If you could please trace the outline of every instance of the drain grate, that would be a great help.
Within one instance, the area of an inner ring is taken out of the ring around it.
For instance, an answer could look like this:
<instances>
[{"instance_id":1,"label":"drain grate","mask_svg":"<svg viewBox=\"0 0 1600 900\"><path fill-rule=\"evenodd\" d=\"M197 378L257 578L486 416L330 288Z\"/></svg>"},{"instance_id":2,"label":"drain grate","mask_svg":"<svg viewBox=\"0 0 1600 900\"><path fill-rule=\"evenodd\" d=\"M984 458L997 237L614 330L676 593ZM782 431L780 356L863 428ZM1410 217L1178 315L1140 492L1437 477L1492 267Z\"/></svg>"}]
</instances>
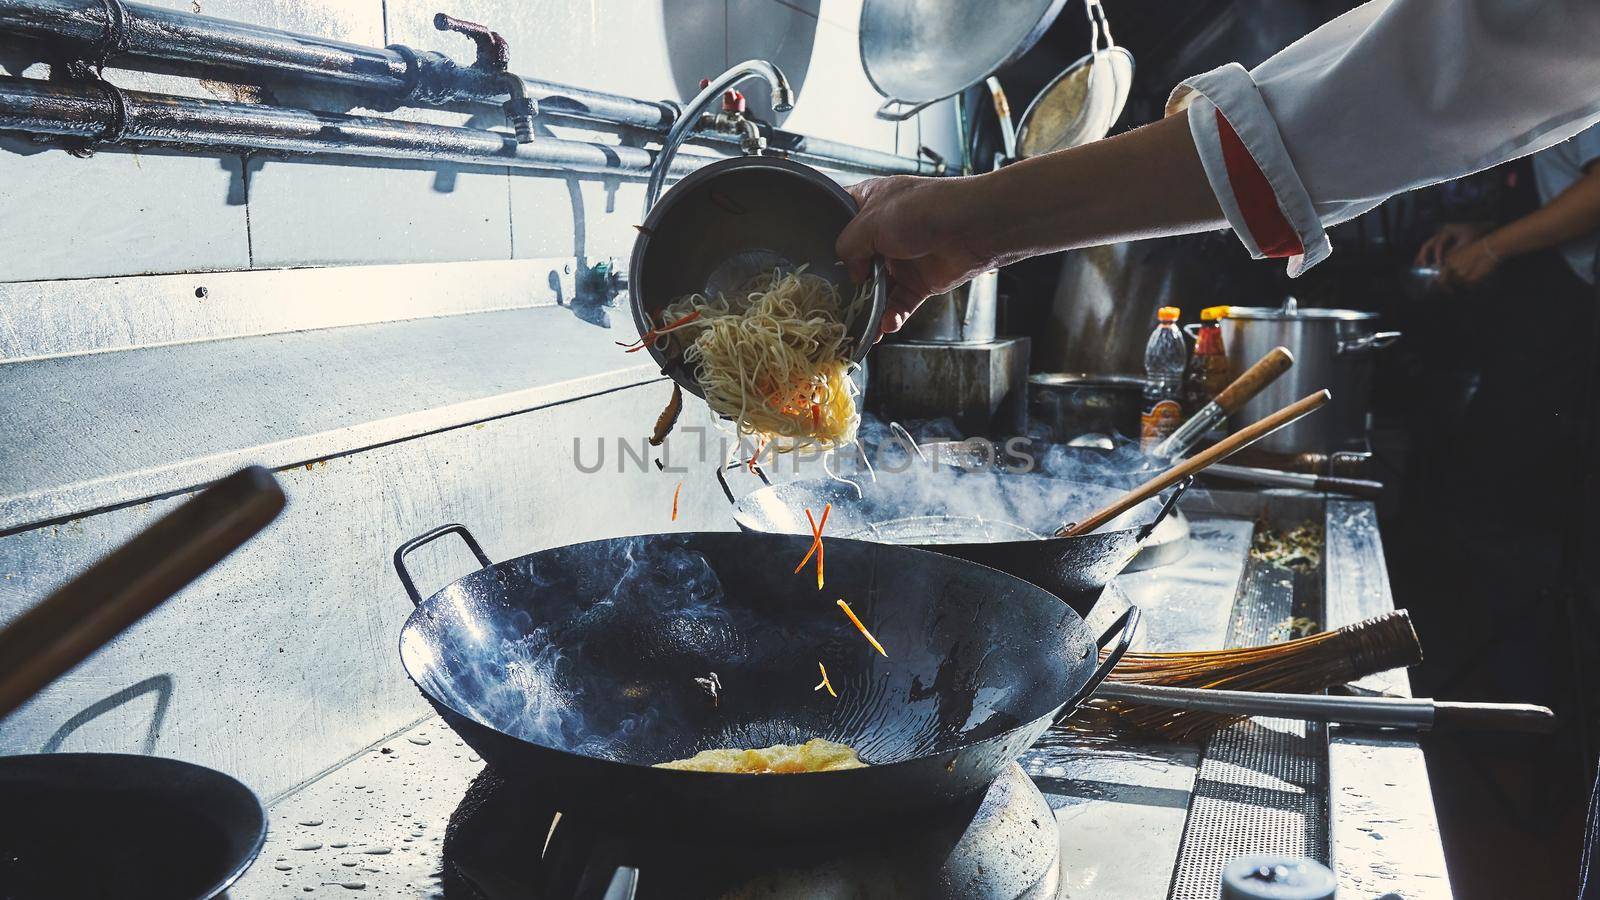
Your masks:
<instances>
[{"instance_id":1,"label":"drain grate","mask_svg":"<svg viewBox=\"0 0 1600 900\"><path fill-rule=\"evenodd\" d=\"M1326 801L1326 731L1323 725L1292 720L1258 718L1242 722L1216 733L1205 743L1170 889L1170 900L1216 900L1223 866L1237 855L1278 852L1328 861ZM1252 560L1246 566L1227 639L1227 646L1245 646L1268 642L1284 619L1321 606L1311 577L1297 577L1282 568Z\"/></svg>"}]
</instances>

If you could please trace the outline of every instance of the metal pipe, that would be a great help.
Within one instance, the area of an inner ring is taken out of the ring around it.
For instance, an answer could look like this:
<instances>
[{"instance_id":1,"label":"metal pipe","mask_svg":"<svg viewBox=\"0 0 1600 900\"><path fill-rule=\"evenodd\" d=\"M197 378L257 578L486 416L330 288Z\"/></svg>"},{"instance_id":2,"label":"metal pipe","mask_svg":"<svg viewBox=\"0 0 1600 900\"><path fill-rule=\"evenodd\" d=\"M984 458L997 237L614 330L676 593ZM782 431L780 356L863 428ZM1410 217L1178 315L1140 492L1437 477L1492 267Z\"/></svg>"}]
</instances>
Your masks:
<instances>
[{"instance_id":1,"label":"metal pipe","mask_svg":"<svg viewBox=\"0 0 1600 900\"><path fill-rule=\"evenodd\" d=\"M128 91L108 90L95 83L60 83L0 77L0 129L98 140L111 133L131 142L250 148L294 153L343 155L397 159L412 159L550 170L643 175L651 171L657 153L642 148L553 139L518 145L512 136L485 130L327 113L264 105L221 102ZM704 162L682 157L673 166L674 175L688 174Z\"/></svg>"},{"instance_id":2,"label":"metal pipe","mask_svg":"<svg viewBox=\"0 0 1600 900\"><path fill-rule=\"evenodd\" d=\"M647 216L664 187L668 169L679 148L714 102L719 101L727 90L744 81L754 78L764 78L771 88L772 108L775 113L792 109L794 96L787 79L775 65L765 60L748 60L731 67L715 78L705 82L701 90L683 111L663 140L658 164L652 171L645 191L644 212Z\"/></svg>"},{"instance_id":3,"label":"metal pipe","mask_svg":"<svg viewBox=\"0 0 1600 900\"><path fill-rule=\"evenodd\" d=\"M104 48L120 56L222 67L252 72L268 67L294 79L394 94L405 86L409 66L401 54L333 40L134 3L123 3L122 37L117 46ZM93 46L101 45L114 30L107 5L99 0L0 0L0 32L43 40L62 38Z\"/></svg>"},{"instance_id":4,"label":"metal pipe","mask_svg":"<svg viewBox=\"0 0 1600 900\"><path fill-rule=\"evenodd\" d=\"M502 103L508 99L507 83L496 73L458 65L441 54L395 46L382 49L124 1L120 37L103 0L0 0L0 34L44 41L68 41L81 45L88 57L112 56L137 62L165 62L241 72L256 78L299 81L374 94L393 104ZM643 100L532 78L522 78L530 95L538 98L542 114L665 133L681 112L676 102ZM773 129L769 145L811 164L875 174L936 174L935 168L924 161ZM720 145L738 142L722 135L695 135L693 143Z\"/></svg>"}]
</instances>

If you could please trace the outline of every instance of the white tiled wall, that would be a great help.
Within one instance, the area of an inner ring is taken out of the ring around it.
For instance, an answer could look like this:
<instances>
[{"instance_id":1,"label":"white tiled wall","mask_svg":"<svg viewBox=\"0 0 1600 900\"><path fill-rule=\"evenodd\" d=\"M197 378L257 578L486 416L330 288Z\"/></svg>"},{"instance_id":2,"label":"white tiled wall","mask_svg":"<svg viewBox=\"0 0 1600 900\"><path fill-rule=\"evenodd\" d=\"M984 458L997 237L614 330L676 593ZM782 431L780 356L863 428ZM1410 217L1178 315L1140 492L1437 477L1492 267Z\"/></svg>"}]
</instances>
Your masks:
<instances>
[{"instance_id":1,"label":"white tiled wall","mask_svg":"<svg viewBox=\"0 0 1600 900\"><path fill-rule=\"evenodd\" d=\"M489 167L468 168L376 161L253 160L246 174L239 159L104 150L86 161L17 140L0 138L0 282L197 270L577 255L626 258L641 214L642 191L636 180L552 177ZM216 0L198 0L202 12L373 46L396 43L443 51L468 64L474 52L468 39L435 31L431 19L437 10L488 24L510 41L514 70L526 75L645 98L689 99L699 80L745 58L771 58L793 79L800 101L780 122L790 130L885 151L915 152L916 125L877 121L872 114L881 101L862 71L855 35L861 0ZM110 79L124 87L212 97L238 93L231 86L108 69ZM940 150L954 144L949 105L923 113L922 141ZM280 101L346 112L350 103L335 94L281 91ZM457 125L470 121L465 112L404 110L385 114ZM755 110L767 107L764 85L747 84ZM561 130L564 137L612 141L614 136ZM156 0L157 5L193 11L194 0Z\"/></svg>"}]
</instances>

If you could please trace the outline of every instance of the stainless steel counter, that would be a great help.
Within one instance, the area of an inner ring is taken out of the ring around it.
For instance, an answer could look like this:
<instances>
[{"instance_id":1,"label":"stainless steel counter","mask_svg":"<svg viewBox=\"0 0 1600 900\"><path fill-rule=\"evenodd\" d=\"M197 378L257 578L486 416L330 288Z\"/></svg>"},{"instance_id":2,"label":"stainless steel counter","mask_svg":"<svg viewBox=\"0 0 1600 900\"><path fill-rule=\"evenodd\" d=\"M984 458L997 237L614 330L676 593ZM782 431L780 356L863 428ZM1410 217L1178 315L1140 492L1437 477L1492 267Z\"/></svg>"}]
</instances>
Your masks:
<instances>
[{"instance_id":1,"label":"stainless steel counter","mask_svg":"<svg viewBox=\"0 0 1600 900\"><path fill-rule=\"evenodd\" d=\"M1375 898L1388 893L1411 900L1451 897L1422 752L1410 737L1261 719L1200 744L1165 744L1067 732L1050 734L1021 760L1054 808L1061 836L1061 899L1197 897L1216 884L1213 859L1286 846L1320 848L1340 874L1340 898ZM1273 602L1316 603L1330 627L1392 609L1373 507L1288 493L1216 493L1186 504L1196 540L1189 554L1169 567L1119 578L1120 593L1146 611L1143 649L1188 649L1224 645ZM440 897L440 851L446 823L482 763L439 722L430 718L343 763L271 805L272 830L261 858L230 895L237 900L354 891L385 897ZM1277 525L1322 518L1329 534L1321 576L1297 576L1246 561L1253 521L1260 516ZM1392 673L1366 685L1405 692L1405 673ZM1301 776L1281 778L1272 774L1289 762ZM1093 620L1117 613L1097 608Z\"/></svg>"}]
</instances>

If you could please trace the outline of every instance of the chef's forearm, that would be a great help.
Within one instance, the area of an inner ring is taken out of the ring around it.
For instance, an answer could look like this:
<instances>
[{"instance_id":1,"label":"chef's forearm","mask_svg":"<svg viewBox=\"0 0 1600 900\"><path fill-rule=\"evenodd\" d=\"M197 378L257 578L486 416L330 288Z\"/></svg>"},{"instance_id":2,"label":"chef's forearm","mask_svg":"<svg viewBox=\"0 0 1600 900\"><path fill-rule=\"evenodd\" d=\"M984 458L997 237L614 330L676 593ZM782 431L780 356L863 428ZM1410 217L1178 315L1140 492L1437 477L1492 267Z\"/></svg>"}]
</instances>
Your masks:
<instances>
[{"instance_id":1,"label":"chef's forearm","mask_svg":"<svg viewBox=\"0 0 1600 900\"><path fill-rule=\"evenodd\" d=\"M984 244L1005 262L1065 249L1220 228L1226 224L1199 159L1185 118L1176 116L1109 139L1019 162L992 174L970 179L970 201L966 224L973 239Z\"/></svg>"},{"instance_id":2,"label":"chef's forearm","mask_svg":"<svg viewBox=\"0 0 1600 900\"><path fill-rule=\"evenodd\" d=\"M1594 166L1587 174L1535 212L1493 231L1484 238L1491 252L1502 258L1510 258L1553 247L1600 230L1600 166Z\"/></svg>"}]
</instances>

